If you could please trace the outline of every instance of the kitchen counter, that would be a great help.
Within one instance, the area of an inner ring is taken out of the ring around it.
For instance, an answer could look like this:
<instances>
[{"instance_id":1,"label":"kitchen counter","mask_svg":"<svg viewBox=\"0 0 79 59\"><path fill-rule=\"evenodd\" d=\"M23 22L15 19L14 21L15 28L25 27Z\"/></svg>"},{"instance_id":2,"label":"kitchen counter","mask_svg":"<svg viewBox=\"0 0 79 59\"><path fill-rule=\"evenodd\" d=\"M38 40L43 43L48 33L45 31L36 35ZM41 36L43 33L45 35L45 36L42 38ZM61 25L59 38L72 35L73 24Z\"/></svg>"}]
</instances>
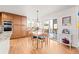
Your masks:
<instances>
[{"instance_id":1,"label":"kitchen counter","mask_svg":"<svg viewBox=\"0 0 79 59\"><path fill-rule=\"evenodd\" d=\"M0 33L0 54L8 54L9 53L10 45L10 39L12 32L13 31L6 31L2 33Z\"/></svg>"}]
</instances>

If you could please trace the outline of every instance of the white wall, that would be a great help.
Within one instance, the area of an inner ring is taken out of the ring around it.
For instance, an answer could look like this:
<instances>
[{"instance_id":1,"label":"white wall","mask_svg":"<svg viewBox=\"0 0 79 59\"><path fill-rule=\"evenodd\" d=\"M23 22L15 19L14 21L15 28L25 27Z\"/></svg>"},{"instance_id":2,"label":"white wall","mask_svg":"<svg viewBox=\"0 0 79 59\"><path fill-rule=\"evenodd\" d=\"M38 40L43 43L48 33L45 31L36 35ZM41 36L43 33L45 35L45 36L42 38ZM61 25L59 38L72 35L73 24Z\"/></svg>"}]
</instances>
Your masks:
<instances>
[{"instance_id":1,"label":"white wall","mask_svg":"<svg viewBox=\"0 0 79 59\"><path fill-rule=\"evenodd\" d=\"M79 26L79 25L77 25L79 23L79 14L78 16L79 10L79 6L77 6L76 9L77 18L76 23L77 23L76 26L77 34L78 43L77 44L79 48L79 28L77 26Z\"/></svg>"},{"instance_id":2,"label":"white wall","mask_svg":"<svg viewBox=\"0 0 79 59\"><path fill-rule=\"evenodd\" d=\"M62 29L66 27L67 28L73 30L71 31L73 36L72 41L72 45L76 47L78 47L78 41L79 43L77 32L76 25L78 17L77 16L77 8L79 7L74 6L76 7L74 7L67 9L64 10L64 9L60 11L46 15L43 19L58 19L58 36L57 34L58 38L58 41L60 39L61 35L59 34L62 34ZM67 16L71 16L71 21L72 19L71 23L72 25L68 27L64 26L62 26L62 17L66 17Z\"/></svg>"}]
</instances>

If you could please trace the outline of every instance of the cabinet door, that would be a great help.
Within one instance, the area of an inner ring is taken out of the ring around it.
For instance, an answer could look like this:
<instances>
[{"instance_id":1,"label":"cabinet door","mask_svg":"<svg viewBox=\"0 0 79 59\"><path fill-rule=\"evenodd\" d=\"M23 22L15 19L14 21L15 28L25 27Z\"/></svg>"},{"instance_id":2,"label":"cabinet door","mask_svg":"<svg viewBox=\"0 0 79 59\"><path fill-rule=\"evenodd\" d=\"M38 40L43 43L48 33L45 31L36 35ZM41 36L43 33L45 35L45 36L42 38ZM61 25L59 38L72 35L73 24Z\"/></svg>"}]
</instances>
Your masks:
<instances>
[{"instance_id":1,"label":"cabinet door","mask_svg":"<svg viewBox=\"0 0 79 59\"><path fill-rule=\"evenodd\" d=\"M17 25L14 25L13 27L13 31L12 38L17 38L21 37L22 33L21 35L21 26Z\"/></svg>"},{"instance_id":2,"label":"cabinet door","mask_svg":"<svg viewBox=\"0 0 79 59\"><path fill-rule=\"evenodd\" d=\"M2 21L9 21L13 20L13 15L8 13L2 13Z\"/></svg>"},{"instance_id":3,"label":"cabinet door","mask_svg":"<svg viewBox=\"0 0 79 59\"><path fill-rule=\"evenodd\" d=\"M3 19L7 19L8 16L7 13L2 13L2 17Z\"/></svg>"},{"instance_id":4,"label":"cabinet door","mask_svg":"<svg viewBox=\"0 0 79 59\"><path fill-rule=\"evenodd\" d=\"M13 23L16 24L21 25L21 21L22 23L21 19L22 20L20 16L14 15L14 19Z\"/></svg>"},{"instance_id":5,"label":"cabinet door","mask_svg":"<svg viewBox=\"0 0 79 59\"><path fill-rule=\"evenodd\" d=\"M27 25L27 18L26 17L22 17L22 25L28 26Z\"/></svg>"},{"instance_id":6,"label":"cabinet door","mask_svg":"<svg viewBox=\"0 0 79 59\"><path fill-rule=\"evenodd\" d=\"M5 21L9 21L11 20L6 17L8 16L3 16L2 18L2 22Z\"/></svg>"},{"instance_id":7,"label":"cabinet door","mask_svg":"<svg viewBox=\"0 0 79 59\"><path fill-rule=\"evenodd\" d=\"M7 14L7 19L8 19L12 20L13 18L13 14Z\"/></svg>"},{"instance_id":8,"label":"cabinet door","mask_svg":"<svg viewBox=\"0 0 79 59\"><path fill-rule=\"evenodd\" d=\"M22 35L20 36L25 37L26 35L26 26L23 26L22 24L21 29L21 33Z\"/></svg>"},{"instance_id":9,"label":"cabinet door","mask_svg":"<svg viewBox=\"0 0 79 59\"><path fill-rule=\"evenodd\" d=\"M20 25L14 25L13 29L13 33L11 38L16 38L25 37L26 35L26 26Z\"/></svg>"}]
</instances>

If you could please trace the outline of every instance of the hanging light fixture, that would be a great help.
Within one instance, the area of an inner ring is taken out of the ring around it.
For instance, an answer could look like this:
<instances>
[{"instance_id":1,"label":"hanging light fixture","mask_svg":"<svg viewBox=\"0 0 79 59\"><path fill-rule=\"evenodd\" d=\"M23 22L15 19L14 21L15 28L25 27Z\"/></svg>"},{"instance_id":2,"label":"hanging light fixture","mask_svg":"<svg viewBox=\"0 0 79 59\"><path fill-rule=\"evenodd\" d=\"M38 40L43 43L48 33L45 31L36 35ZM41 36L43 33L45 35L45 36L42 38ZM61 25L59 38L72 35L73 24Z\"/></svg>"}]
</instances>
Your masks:
<instances>
[{"instance_id":1,"label":"hanging light fixture","mask_svg":"<svg viewBox=\"0 0 79 59\"><path fill-rule=\"evenodd\" d=\"M38 42L38 35L39 27L39 23L38 19L39 21L38 16L39 10L35 11L37 12L37 17L36 21L37 25L36 24L37 28L37 48L35 49L38 49L38 44L39 40Z\"/></svg>"},{"instance_id":2,"label":"hanging light fixture","mask_svg":"<svg viewBox=\"0 0 79 59\"><path fill-rule=\"evenodd\" d=\"M36 20L38 28L39 26L39 17L38 16L39 10L35 11L37 12L37 19Z\"/></svg>"}]
</instances>

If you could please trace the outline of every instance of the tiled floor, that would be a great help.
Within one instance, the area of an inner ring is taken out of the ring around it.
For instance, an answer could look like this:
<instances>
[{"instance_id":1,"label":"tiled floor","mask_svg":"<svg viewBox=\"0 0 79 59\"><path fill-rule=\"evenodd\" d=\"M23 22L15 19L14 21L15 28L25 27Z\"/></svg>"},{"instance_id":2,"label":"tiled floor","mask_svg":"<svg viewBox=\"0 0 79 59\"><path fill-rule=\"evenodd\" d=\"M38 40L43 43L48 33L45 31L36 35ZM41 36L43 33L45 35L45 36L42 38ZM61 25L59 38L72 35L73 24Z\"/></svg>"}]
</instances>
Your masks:
<instances>
[{"instance_id":1,"label":"tiled floor","mask_svg":"<svg viewBox=\"0 0 79 59\"><path fill-rule=\"evenodd\" d=\"M70 48L64 45L52 40L50 40L50 45L49 43L48 47L45 47L41 49L35 49L33 46L32 41L30 37L24 37L26 38L13 39L11 39L11 43L10 52L8 53L13 54L78 54L79 52L79 50L75 48L70 49Z\"/></svg>"}]
</instances>

